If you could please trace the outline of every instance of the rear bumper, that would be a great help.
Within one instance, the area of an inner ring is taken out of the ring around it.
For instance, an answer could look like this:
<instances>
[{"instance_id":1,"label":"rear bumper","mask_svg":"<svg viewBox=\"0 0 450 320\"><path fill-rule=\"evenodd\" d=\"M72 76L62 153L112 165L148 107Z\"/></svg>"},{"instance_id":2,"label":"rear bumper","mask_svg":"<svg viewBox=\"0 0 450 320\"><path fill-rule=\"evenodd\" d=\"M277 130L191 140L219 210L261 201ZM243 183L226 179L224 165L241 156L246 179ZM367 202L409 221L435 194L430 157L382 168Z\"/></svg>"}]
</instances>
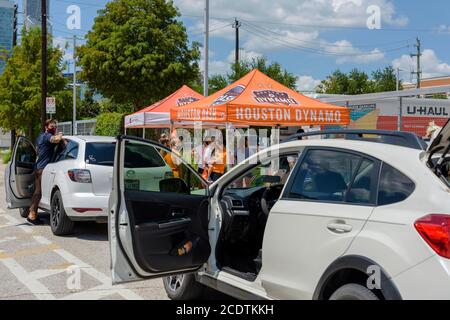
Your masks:
<instances>
[{"instance_id":1,"label":"rear bumper","mask_svg":"<svg viewBox=\"0 0 450 320\"><path fill-rule=\"evenodd\" d=\"M403 299L408 300L450 300L450 259L446 259L436 255L434 255L416 266L394 277L393 280L400 292Z\"/></svg>"},{"instance_id":2,"label":"rear bumper","mask_svg":"<svg viewBox=\"0 0 450 320\"><path fill-rule=\"evenodd\" d=\"M65 210L67 215L74 221L93 221L106 222L108 217L107 206L108 208L109 195L96 195L92 193L73 193L69 194L63 194L63 201ZM97 209L95 210L88 210L84 212L79 212L73 209Z\"/></svg>"}]
</instances>

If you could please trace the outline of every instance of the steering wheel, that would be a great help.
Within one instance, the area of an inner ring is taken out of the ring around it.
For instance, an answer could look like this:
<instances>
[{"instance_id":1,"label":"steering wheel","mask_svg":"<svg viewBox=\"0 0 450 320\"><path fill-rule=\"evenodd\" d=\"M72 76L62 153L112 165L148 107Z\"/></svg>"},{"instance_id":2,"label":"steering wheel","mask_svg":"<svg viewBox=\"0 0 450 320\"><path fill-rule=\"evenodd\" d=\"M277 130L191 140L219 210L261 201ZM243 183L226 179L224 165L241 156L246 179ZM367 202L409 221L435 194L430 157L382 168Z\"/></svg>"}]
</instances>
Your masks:
<instances>
[{"instance_id":1,"label":"steering wheel","mask_svg":"<svg viewBox=\"0 0 450 320\"><path fill-rule=\"evenodd\" d=\"M263 213L267 218L272 208L278 200L281 193L284 185L280 184L276 184L278 185L273 185L266 188L266 189L262 195L261 200L261 209Z\"/></svg>"}]
</instances>

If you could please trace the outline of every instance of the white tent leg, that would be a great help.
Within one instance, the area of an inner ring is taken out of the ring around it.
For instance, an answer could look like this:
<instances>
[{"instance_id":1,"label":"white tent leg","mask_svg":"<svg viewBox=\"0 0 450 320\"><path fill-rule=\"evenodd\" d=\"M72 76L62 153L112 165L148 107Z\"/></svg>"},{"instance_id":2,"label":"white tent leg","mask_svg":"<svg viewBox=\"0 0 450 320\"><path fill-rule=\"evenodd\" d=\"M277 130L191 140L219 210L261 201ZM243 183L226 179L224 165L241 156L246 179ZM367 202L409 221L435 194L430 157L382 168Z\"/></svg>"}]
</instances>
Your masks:
<instances>
[{"instance_id":1,"label":"white tent leg","mask_svg":"<svg viewBox=\"0 0 450 320\"><path fill-rule=\"evenodd\" d=\"M147 129L143 128L143 131L142 138L145 139L145 130Z\"/></svg>"}]
</instances>

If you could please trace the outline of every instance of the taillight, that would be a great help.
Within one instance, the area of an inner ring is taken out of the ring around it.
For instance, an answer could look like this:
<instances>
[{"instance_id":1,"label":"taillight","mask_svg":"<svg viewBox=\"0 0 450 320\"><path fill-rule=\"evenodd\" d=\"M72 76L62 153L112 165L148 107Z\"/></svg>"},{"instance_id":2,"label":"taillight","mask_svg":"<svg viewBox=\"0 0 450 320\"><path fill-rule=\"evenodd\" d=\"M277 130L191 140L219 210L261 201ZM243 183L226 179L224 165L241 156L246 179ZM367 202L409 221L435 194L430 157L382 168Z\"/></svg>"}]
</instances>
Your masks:
<instances>
[{"instance_id":1,"label":"taillight","mask_svg":"<svg viewBox=\"0 0 450 320\"><path fill-rule=\"evenodd\" d=\"M416 229L422 237L431 247L436 253L443 257L450 259L450 215L435 214L431 214L417 220L414 225Z\"/></svg>"},{"instance_id":2,"label":"taillight","mask_svg":"<svg viewBox=\"0 0 450 320\"><path fill-rule=\"evenodd\" d=\"M68 170L68 175L71 180L75 182L82 183L92 183L90 171L89 170L81 169L71 169L73 170Z\"/></svg>"}]
</instances>

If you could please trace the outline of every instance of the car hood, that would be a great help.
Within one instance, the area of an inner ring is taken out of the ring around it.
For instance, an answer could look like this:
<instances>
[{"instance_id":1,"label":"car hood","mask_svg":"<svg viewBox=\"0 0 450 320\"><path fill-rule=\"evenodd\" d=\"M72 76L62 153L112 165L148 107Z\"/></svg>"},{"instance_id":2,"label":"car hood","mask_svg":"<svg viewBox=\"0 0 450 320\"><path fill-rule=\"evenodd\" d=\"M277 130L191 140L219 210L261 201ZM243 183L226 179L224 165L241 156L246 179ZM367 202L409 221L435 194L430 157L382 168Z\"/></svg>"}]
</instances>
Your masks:
<instances>
[{"instance_id":1,"label":"car hood","mask_svg":"<svg viewBox=\"0 0 450 320\"><path fill-rule=\"evenodd\" d=\"M450 143L450 119L446 124L441 130L438 135L432 142L429 147L427 151L428 154L432 155L438 153L444 152L449 147Z\"/></svg>"}]
</instances>

